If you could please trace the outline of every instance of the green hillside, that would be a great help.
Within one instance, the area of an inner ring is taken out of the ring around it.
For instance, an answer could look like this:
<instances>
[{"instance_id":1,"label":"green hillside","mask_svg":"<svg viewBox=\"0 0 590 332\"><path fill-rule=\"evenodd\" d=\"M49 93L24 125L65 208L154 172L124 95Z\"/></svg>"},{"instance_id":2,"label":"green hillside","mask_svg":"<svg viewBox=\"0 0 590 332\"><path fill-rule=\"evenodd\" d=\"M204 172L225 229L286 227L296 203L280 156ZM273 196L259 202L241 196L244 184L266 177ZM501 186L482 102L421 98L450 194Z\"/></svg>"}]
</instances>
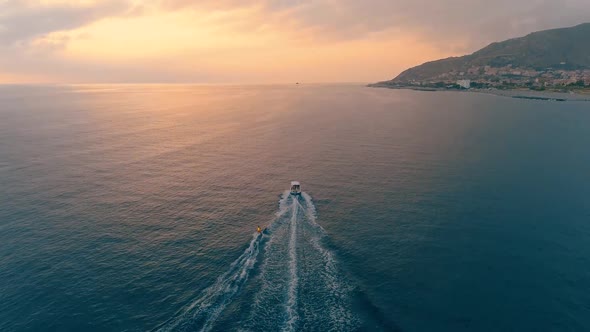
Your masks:
<instances>
[{"instance_id":1,"label":"green hillside","mask_svg":"<svg viewBox=\"0 0 590 332\"><path fill-rule=\"evenodd\" d=\"M390 82L402 84L413 81L424 81L438 77L446 73L463 72L478 67L502 67L510 65L514 68L537 70L575 70L590 69L590 22L573 27L549 30L532 33L524 37L511 39L506 41L494 43L470 55L439 60L431 62L406 70Z\"/></svg>"}]
</instances>

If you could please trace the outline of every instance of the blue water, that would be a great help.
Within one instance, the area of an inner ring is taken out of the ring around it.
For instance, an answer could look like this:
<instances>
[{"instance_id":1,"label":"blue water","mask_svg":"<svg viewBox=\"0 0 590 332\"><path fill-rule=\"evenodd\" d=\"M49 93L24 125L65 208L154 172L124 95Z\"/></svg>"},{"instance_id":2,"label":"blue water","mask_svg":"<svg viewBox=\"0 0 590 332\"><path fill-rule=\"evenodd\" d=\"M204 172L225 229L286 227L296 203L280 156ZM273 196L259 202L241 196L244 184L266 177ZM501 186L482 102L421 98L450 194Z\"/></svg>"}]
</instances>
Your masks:
<instances>
[{"instance_id":1,"label":"blue water","mask_svg":"<svg viewBox=\"0 0 590 332\"><path fill-rule=\"evenodd\" d=\"M0 86L0 331L230 331L348 331L590 331L590 104L530 101L467 93L438 93L377 89L349 85L249 86L101 85L97 86ZM305 194L296 199L284 193L293 178L301 181ZM268 228L262 236L254 233L258 225Z\"/></svg>"}]
</instances>

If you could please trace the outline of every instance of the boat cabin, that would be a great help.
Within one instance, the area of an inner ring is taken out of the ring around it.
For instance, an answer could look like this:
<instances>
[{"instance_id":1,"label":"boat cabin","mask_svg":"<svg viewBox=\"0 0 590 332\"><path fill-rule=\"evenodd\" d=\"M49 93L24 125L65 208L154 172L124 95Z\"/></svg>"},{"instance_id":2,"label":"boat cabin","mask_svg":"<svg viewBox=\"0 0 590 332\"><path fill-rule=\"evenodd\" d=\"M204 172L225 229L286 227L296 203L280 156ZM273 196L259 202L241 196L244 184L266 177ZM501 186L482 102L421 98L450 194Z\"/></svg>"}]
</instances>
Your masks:
<instances>
[{"instance_id":1,"label":"boat cabin","mask_svg":"<svg viewBox=\"0 0 590 332\"><path fill-rule=\"evenodd\" d=\"M293 181L291 182L291 186L290 193L293 195L300 195L301 193L301 186L299 182L297 181Z\"/></svg>"}]
</instances>

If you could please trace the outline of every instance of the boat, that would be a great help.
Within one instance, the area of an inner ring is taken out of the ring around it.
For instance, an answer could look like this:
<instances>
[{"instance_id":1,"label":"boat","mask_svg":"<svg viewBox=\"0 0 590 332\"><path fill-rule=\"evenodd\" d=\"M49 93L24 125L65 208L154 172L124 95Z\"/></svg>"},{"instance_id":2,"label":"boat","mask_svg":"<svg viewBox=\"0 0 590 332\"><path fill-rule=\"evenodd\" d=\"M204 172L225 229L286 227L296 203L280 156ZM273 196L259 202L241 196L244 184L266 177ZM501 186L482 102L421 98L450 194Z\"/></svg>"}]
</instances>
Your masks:
<instances>
[{"instance_id":1,"label":"boat","mask_svg":"<svg viewBox=\"0 0 590 332\"><path fill-rule=\"evenodd\" d=\"M291 184L290 194L293 195L301 195L301 186L299 182L297 181L292 181Z\"/></svg>"}]
</instances>

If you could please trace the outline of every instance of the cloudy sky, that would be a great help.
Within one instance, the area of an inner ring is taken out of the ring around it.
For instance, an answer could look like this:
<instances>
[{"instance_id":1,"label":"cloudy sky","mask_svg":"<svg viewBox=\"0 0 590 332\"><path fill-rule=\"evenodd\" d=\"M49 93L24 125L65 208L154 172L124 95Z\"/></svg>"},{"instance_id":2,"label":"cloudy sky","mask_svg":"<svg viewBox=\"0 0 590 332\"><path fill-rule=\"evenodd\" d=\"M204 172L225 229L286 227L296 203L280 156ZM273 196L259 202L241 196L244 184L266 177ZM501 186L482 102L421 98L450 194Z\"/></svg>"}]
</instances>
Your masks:
<instances>
[{"instance_id":1,"label":"cloudy sky","mask_svg":"<svg viewBox=\"0 0 590 332\"><path fill-rule=\"evenodd\" d=\"M590 21L590 0L271 0L0 0L0 83L92 83L121 82L265 83L292 82L367 82L391 78L407 67L438 58L470 53L494 41L520 36L537 30L570 26Z\"/></svg>"}]
</instances>

